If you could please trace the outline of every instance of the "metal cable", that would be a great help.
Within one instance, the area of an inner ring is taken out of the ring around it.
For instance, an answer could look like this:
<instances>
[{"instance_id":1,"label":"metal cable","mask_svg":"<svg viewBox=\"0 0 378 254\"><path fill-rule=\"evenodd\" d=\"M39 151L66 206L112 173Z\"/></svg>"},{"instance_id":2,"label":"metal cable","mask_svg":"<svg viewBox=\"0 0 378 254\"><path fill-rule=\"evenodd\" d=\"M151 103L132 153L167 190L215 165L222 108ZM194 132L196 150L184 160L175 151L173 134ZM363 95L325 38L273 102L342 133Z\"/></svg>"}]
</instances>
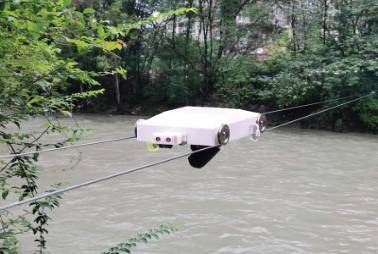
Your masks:
<instances>
[{"instance_id":1,"label":"metal cable","mask_svg":"<svg viewBox=\"0 0 378 254\"><path fill-rule=\"evenodd\" d=\"M357 97L353 95L349 96L341 97L334 99L328 100L315 102L307 104L296 106L280 109L271 111L263 112L262 114L266 115L275 113L280 112L296 109L307 107L315 105L324 104L331 102L338 101L344 99L350 98L353 97Z\"/></svg>"},{"instance_id":2,"label":"metal cable","mask_svg":"<svg viewBox=\"0 0 378 254\"><path fill-rule=\"evenodd\" d=\"M370 96L375 95L375 92L371 92L371 93L361 96L355 99L351 100L345 102L332 107L327 108L310 114L293 120L270 128L267 128L266 131L270 131L299 121L312 117L336 108L346 105Z\"/></svg>"},{"instance_id":3,"label":"metal cable","mask_svg":"<svg viewBox=\"0 0 378 254\"><path fill-rule=\"evenodd\" d=\"M0 155L0 160L9 159L16 158L14 157L26 156L36 154L51 152L61 150L65 150L70 149L77 148L94 145L106 143L118 142L121 141L136 138L135 134L134 136L125 137L114 139L103 140L86 143L59 147L36 151L32 151L21 153L5 155Z\"/></svg>"},{"instance_id":4,"label":"metal cable","mask_svg":"<svg viewBox=\"0 0 378 254\"><path fill-rule=\"evenodd\" d=\"M87 143L60 147L48 149L37 151L27 152L15 154L4 155L0 155L0 160L9 159L20 156L26 156L41 153L53 152L53 151L70 149L83 147L87 146L100 144L105 143L116 142L131 139L136 137L134 136L130 136L132 137L127 137L114 139L99 141L98 141ZM262 114L266 115L290 110L295 109L302 108L314 105L323 104L340 100L352 97L355 97L353 96L346 96L330 100L316 102L287 108L264 112ZM374 92L371 93L374 94Z\"/></svg>"},{"instance_id":5,"label":"metal cable","mask_svg":"<svg viewBox=\"0 0 378 254\"><path fill-rule=\"evenodd\" d=\"M194 151L159 161L148 164L125 171L113 174L105 177L99 178L82 183L74 185L58 190L50 192L17 202L16 202L0 207L0 211L6 210L39 200L45 198L56 195L61 194L73 190L88 186L94 184L112 179L121 176L136 172L148 168L158 165L166 163L174 160L189 156L193 154L207 150L215 147L219 147L222 145L218 145L214 146L208 147ZM332 107L327 108L299 118L293 120L273 127L267 129L267 132L290 124L325 112L334 109L354 102L375 94L375 92L371 92L371 93L349 101L340 104ZM103 140L98 142L104 142Z\"/></svg>"},{"instance_id":6,"label":"metal cable","mask_svg":"<svg viewBox=\"0 0 378 254\"><path fill-rule=\"evenodd\" d=\"M50 192L45 193L31 198L16 202L0 207L0 211L6 210L23 205L24 204L30 203L41 199L60 194L73 190L88 186L94 184L112 179L121 176L136 172L148 168L161 164L162 164L178 159L189 156L193 154L207 150L215 147L219 147L220 145L208 147L180 155L169 158L155 162L141 166L125 171L113 174L105 177L99 178L82 183L74 185L61 189Z\"/></svg>"}]
</instances>

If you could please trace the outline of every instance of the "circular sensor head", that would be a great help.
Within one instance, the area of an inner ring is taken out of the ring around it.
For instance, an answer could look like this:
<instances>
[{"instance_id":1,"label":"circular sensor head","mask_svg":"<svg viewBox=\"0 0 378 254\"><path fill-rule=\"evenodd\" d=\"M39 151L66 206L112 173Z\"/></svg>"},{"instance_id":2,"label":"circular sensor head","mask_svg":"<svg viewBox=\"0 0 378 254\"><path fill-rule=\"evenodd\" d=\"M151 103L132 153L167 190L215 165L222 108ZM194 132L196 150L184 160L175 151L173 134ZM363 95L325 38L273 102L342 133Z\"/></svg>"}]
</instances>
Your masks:
<instances>
[{"instance_id":1,"label":"circular sensor head","mask_svg":"<svg viewBox=\"0 0 378 254\"><path fill-rule=\"evenodd\" d=\"M267 122L266 116L263 114L262 113L257 121L257 123L259 127L260 132L262 133L266 130Z\"/></svg>"},{"instance_id":2,"label":"circular sensor head","mask_svg":"<svg viewBox=\"0 0 378 254\"><path fill-rule=\"evenodd\" d=\"M228 125L224 124L220 129L218 132L218 141L220 145L225 145L229 142L230 138L230 129Z\"/></svg>"}]
</instances>

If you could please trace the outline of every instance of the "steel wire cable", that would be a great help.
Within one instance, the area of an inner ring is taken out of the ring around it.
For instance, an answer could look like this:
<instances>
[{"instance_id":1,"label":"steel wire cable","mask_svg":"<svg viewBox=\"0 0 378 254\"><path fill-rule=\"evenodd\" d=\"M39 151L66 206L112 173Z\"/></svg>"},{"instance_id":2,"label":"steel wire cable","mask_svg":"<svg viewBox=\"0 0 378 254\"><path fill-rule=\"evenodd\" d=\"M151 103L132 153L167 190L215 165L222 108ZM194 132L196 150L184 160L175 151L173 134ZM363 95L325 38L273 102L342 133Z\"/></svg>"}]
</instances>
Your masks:
<instances>
[{"instance_id":1,"label":"steel wire cable","mask_svg":"<svg viewBox=\"0 0 378 254\"><path fill-rule=\"evenodd\" d=\"M201 152L212 148L221 146L219 145L208 147L180 155L154 162L141 166L125 171L109 175L105 177L95 179L82 183L74 185L64 188L50 192L47 192L43 194L16 202L0 207L0 211L6 210L29 203L45 198L51 197L52 196L61 194L66 192L84 187L101 182L109 180L114 178L132 173L158 165L162 164L182 158L187 157L193 154Z\"/></svg>"},{"instance_id":2,"label":"steel wire cable","mask_svg":"<svg viewBox=\"0 0 378 254\"><path fill-rule=\"evenodd\" d=\"M136 138L135 136L129 136L131 137L126 137L114 139L98 141L88 143L66 146L58 147L54 148L36 151L25 152L21 153L4 155L0 155L0 160L9 159L13 159L11 158L22 156L26 156L36 154L51 152L55 151L62 150L77 148L105 143L116 142L129 139ZM323 104L340 100L352 97L356 97L352 95L352 96L339 97L339 98L311 103L287 108L270 111L264 112L262 114L266 115L296 109L300 108L309 107L309 106ZM371 94L375 94L373 91Z\"/></svg>"},{"instance_id":3,"label":"steel wire cable","mask_svg":"<svg viewBox=\"0 0 378 254\"><path fill-rule=\"evenodd\" d=\"M324 104L337 101L344 99L350 98L353 97L357 97L353 95L352 95L350 96L341 97L329 100L315 102L307 104L296 106L280 109L271 111L263 112L261 113L265 115L266 115L275 113L287 111L295 109L303 108L311 106L316 105Z\"/></svg>"},{"instance_id":4,"label":"steel wire cable","mask_svg":"<svg viewBox=\"0 0 378 254\"><path fill-rule=\"evenodd\" d=\"M201 152L215 147L219 147L222 145L215 145L217 146L212 146L169 158L148 164L125 171L113 174L105 177L99 178L82 183L74 185L64 188L50 192L45 193L37 196L20 201L16 202L0 207L0 211L6 210L29 203L45 198L61 194L66 192L84 187L101 182L109 180L114 178L132 173L158 165L162 164L182 158L187 157L193 154ZM350 100L332 107L327 108L293 120L273 127L267 129L267 131L271 131L276 129L304 119L309 118L314 116L328 111L360 100L369 96L375 95L375 92L371 92L371 93L364 95L352 100Z\"/></svg>"},{"instance_id":5,"label":"steel wire cable","mask_svg":"<svg viewBox=\"0 0 378 254\"><path fill-rule=\"evenodd\" d=\"M103 140L86 143L80 144L58 147L42 150L30 151L29 152L17 153L6 155L0 155L0 160L11 159L16 158L14 157L26 156L36 154L46 153L55 151L71 149L78 148L95 145L106 143L111 143L136 138L135 134L132 136L119 138L113 139Z\"/></svg>"},{"instance_id":6,"label":"steel wire cable","mask_svg":"<svg viewBox=\"0 0 378 254\"><path fill-rule=\"evenodd\" d=\"M267 128L266 131L271 131L278 128L303 120L309 118L323 113L343 106L360 100L367 97L375 95L375 92L371 92L368 94L364 95L352 100L347 101L337 105L330 107L324 109L307 115L302 117L297 118L293 120L286 122L270 128Z\"/></svg>"}]
</instances>

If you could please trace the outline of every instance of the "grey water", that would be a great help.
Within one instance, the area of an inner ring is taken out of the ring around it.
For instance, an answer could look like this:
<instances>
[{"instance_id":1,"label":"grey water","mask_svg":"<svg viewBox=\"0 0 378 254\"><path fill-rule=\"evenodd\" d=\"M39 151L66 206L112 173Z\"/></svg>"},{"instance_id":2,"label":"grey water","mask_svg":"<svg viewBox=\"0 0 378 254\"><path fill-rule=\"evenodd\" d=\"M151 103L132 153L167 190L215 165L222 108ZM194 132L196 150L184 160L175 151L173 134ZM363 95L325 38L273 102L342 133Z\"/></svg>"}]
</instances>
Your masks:
<instances>
[{"instance_id":1,"label":"grey water","mask_svg":"<svg viewBox=\"0 0 378 254\"><path fill-rule=\"evenodd\" d=\"M263 135L257 143L247 139L229 143L204 169L192 169L184 158L129 175L70 192L65 195L60 207L50 215L53 219L49 227L48 241L49 251L56 254L80 253L85 254L99 253L138 234L163 224L175 223L180 225L179 231L146 244L141 244L132 252L136 254L171 254L272 253L378 253L378 136L350 133L344 134L293 128L282 128ZM40 157L42 190L57 182L69 185L122 171L137 166L187 152L187 146L150 153L144 144L131 140L45 154ZM123 116L79 115L75 117L81 127L93 129L93 133L86 135L83 142L127 136L132 134L137 117ZM31 234L21 238L21 253L32 253L35 248ZM43 120L33 120L26 123L26 128L33 130L42 125ZM64 124L75 125L68 119L61 119ZM63 138L56 135L53 139Z\"/></svg>"}]
</instances>

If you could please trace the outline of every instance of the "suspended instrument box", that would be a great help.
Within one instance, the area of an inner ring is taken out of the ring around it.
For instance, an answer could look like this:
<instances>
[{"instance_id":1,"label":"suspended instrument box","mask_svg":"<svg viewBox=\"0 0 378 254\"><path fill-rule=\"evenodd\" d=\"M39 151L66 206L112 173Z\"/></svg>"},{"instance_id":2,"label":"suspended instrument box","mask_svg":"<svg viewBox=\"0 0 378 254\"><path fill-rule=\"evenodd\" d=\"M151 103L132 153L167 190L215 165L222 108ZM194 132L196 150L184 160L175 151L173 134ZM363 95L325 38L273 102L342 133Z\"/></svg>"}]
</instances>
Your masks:
<instances>
[{"instance_id":1,"label":"suspended instrument box","mask_svg":"<svg viewBox=\"0 0 378 254\"><path fill-rule=\"evenodd\" d=\"M263 118L260 113L251 112L239 109L225 108L201 107L192 107L188 106L164 112L146 120L138 120L136 124L136 132L138 141L150 142L154 144L163 145L182 145L186 144L202 146L207 146L224 145L230 141L235 140L252 135L259 135L263 128Z\"/></svg>"}]
</instances>

